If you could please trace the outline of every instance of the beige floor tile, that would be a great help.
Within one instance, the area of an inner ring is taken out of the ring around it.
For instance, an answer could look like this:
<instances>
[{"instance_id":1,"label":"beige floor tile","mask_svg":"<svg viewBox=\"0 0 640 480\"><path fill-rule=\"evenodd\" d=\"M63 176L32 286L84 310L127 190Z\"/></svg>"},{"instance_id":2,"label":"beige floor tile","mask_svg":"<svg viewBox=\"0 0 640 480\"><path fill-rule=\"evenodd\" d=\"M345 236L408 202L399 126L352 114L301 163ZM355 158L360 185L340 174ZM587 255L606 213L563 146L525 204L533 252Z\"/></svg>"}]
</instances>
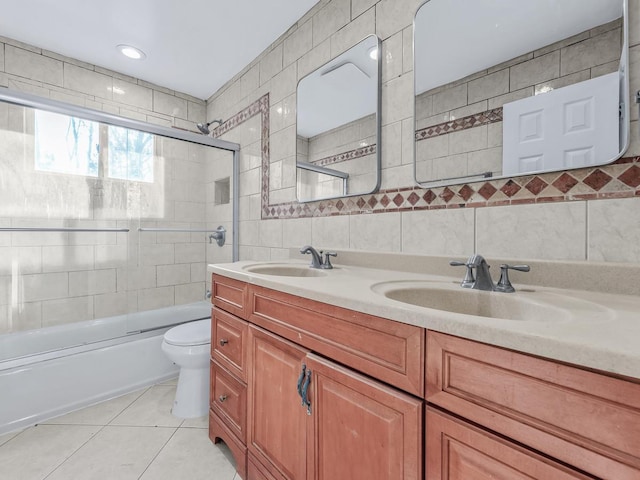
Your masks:
<instances>
[{"instance_id":1,"label":"beige floor tile","mask_svg":"<svg viewBox=\"0 0 640 480\"><path fill-rule=\"evenodd\" d=\"M0 435L0 446L1 446L19 434L22 431L18 431L9 433L6 434Z\"/></svg>"},{"instance_id":2,"label":"beige floor tile","mask_svg":"<svg viewBox=\"0 0 640 480\"><path fill-rule=\"evenodd\" d=\"M171 409L173 405L175 394L175 386L170 386L157 385L150 388L110 423L112 425L147 426L152 426L179 427L183 420L172 416Z\"/></svg>"},{"instance_id":3,"label":"beige floor tile","mask_svg":"<svg viewBox=\"0 0 640 480\"><path fill-rule=\"evenodd\" d=\"M61 464L90 439L103 427L68 425L40 425L28 429L0 447L0 480L40 480Z\"/></svg>"},{"instance_id":4,"label":"beige floor tile","mask_svg":"<svg viewBox=\"0 0 640 480\"><path fill-rule=\"evenodd\" d=\"M79 410L70 413L47 421L46 424L73 424L96 425L106 425L122 412L144 393L147 389L146 388Z\"/></svg>"},{"instance_id":5,"label":"beige floor tile","mask_svg":"<svg viewBox=\"0 0 640 480\"><path fill-rule=\"evenodd\" d=\"M209 424L209 417L207 414L206 416L188 419L185 419L183 423L181 424L181 428L185 427L186 428L208 428Z\"/></svg>"},{"instance_id":6,"label":"beige floor tile","mask_svg":"<svg viewBox=\"0 0 640 480\"><path fill-rule=\"evenodd\" d=\"M236 472L234 468L229 462L221 449L210 442L207 431L193 428L180 428L172 437L142 476L140 480L173 480L178 479L201 480L233 480Z\"/></svg>"},{"instance_id":7,"label":"beige floor tile","mask_svg":"<svg viewBox=\"0 0 640 480\"><path fill-rule=\"evenodd\" d=\"M177 386L178 381L178 377L177 376L171 379L170 379L158 384L159 385L173 385Z\"/></svg>"},{"instance_id":8,"label":"beige floor tile","mask_svg":"<svg viewBox=\"0 0 640 480\"><path fill-rule=\"evenodd\" d=\"M119 426L108 426L103 429L51 474L46 480L137 480L174 433L176 428L133 427Z\"/></svg>"}]
</instances>

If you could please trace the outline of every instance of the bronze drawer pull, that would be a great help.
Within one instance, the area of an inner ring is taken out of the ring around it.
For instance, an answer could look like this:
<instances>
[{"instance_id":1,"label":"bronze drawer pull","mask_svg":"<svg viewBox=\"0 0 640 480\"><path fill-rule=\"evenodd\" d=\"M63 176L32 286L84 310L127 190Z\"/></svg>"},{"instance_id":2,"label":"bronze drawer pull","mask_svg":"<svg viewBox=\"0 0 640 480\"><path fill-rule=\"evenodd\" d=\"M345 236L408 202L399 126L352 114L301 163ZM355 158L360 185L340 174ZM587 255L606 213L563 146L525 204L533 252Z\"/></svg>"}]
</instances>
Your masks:
<instances>
[{"instance_id":1,"label":"bronze drawer pull","mask_svg":"<svg viewBox=\"0 0 640 480\"><path fill-rule=\"evenodd\" d=\"M227 395L222 395L219 397L219 401L222 403L228 398Z\"/></svg>"},{"instance_id":2,"label":"bronze drawer pull","mask_svg":"<svg viewBox=\"0 0 640 480\"><path fill-rule=\"evenodd\" d=\"M221 339L219 342L220 346L224 347L223 346L228 343L228 340L226 339Z\"/></svg>"}]
</instances>

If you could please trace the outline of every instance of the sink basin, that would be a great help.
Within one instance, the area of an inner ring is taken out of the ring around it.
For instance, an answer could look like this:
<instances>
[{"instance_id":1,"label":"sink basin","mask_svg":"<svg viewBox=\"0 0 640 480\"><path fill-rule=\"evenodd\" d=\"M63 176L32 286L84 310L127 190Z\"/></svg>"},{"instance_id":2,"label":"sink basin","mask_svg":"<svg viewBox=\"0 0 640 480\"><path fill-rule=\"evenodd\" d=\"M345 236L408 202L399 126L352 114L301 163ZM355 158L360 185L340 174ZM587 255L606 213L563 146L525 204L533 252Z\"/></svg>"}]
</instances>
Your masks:
<instances>
[{"instance_id":1,"label":"sink basin","mask_svg":"<svg viewBox=\"0 0 640 480\"><path fill-rule=\"evenodd\" d=\"M463 288L456 284L440 282L388 282L375 285L371 288L376 292L392 300L412 305L454 313L492 318L526 321L555 321L567 319L569 315L568 311L547 302L544 295L534 291L525 291L514 293L506 293L482 291Z\"/></svg>"},{"instance_id":2,"label":"sink basin","mask_svg":"<svg viewBox=\"0 0 640 480\"><path fill-rule=\"evenodd\" d=\"M308 266L283 264L258 264L254 265L249 265L242 268L247 272L266 275L294 277L320 277L328 275L326 271L312 268Z\"/></svg>"}]
</instances>

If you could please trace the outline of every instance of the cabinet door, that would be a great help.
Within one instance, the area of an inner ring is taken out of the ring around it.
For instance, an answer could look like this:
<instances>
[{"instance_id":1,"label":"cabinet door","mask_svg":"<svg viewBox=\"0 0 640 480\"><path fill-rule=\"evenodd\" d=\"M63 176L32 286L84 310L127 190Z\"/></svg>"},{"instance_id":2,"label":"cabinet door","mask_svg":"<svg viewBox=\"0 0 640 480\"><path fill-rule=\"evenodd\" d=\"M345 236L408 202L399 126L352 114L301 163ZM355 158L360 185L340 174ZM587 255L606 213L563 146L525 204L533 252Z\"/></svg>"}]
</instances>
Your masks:
<instances>
[{"instance_id":1,"label":"cabinet door","mask_svg":"<svg viewBox=\"0 0 640 480\"><path fill-rule=\"evenodd\" d=\"M315 480L415 480L422 479L423 423L422 419L423 401L310 353L305 364L311 371L311 405L313 424L309 432L313 463L313 475L309 477Z\"/></svg>"},{"instance_id":2,"label":"cabinet door","mask_svg":"<svg viewBox=\"0 0 640 480\"><path fill-rule=\"evenodd\" d=\"M426 479L431 480L586 480L591 479L551 460L453 417L427 407L426 420Z\"/></svg>"},{"instance_id":3,"label":"cabinet door","mask_svg":"<svg viewBox=\"0 0 640 480\"><path fill-rule=\"evenodd\" d=\"M249 332L248 430L248 451L266 467L274 478L290 480L303 480L307 478L307 410L301 406L301 399L297 391L297 383L307 351L290 342L250 325Z\"/></svg>"}]
</instances>

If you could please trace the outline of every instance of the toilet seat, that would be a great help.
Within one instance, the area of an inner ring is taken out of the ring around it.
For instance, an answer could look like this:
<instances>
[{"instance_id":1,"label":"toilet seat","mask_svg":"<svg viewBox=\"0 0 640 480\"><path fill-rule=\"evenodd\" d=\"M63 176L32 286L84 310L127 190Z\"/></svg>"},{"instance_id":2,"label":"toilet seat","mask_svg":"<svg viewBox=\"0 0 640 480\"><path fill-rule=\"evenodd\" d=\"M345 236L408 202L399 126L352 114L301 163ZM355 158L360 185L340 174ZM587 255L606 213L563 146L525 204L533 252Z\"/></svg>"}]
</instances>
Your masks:
<instances>
[{"instance_id":1,"label":"toilet seat","mask_svg":"<svg viewBox=\"0 0 640 480\"><path fill-rule=\"evenodd\" d=\"M211 342L211 322L209 318L202 320L191 322L174 327L167 331L164 336L164 341L170 345L181 346L187 346L204 345Z\"/></svg>"}]
</instances>

